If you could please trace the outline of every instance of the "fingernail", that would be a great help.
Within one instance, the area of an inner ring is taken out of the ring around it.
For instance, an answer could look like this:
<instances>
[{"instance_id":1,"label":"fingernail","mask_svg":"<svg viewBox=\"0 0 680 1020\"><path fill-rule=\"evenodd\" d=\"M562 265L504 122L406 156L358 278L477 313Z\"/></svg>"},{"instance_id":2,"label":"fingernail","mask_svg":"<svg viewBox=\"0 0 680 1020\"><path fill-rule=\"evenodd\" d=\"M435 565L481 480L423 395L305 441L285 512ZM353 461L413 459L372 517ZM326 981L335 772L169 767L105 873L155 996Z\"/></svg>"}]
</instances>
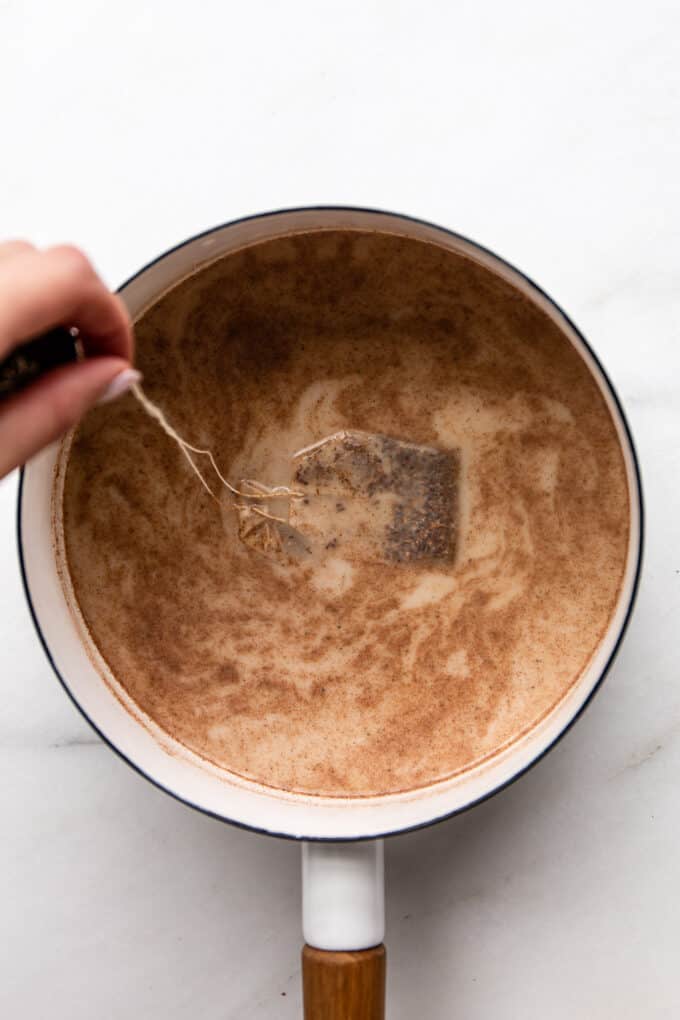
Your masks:
<instances>
[{"instance_id":1,"label":"fingernail","mask_svg":"<svg viewBox=\"0 0 680 1020\"><path fill-rule=\"evenodd\" d=\"M142 374L138 371L134 369L125 369L115 376L104 391L98 400L98 404L106 404L118 398L124 394L136 383L140 382L142 378Z\"/></svg>"}]
</instances>

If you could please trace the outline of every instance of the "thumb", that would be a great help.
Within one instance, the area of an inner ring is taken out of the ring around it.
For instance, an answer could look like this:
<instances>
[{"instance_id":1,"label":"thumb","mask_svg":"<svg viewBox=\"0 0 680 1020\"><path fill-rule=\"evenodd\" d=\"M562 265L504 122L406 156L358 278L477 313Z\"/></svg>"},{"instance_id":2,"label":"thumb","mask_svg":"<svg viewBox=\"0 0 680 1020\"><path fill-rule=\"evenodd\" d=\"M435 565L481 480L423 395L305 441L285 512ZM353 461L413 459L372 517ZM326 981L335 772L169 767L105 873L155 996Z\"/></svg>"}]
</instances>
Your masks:
<instances>
[{"instance_id":1,"label":"thumb","mask_svg":"<svg viewBox=\"0 0 680 1020\"><path fill-rule=\"evenodd\" d=\"M113 399L125 392L142 377L123 358L108 356L97 356L74 365L57 368L0 406L0 477L25 461L77 423L86 411L101 399Z\"/></svg>"}]
</instances>

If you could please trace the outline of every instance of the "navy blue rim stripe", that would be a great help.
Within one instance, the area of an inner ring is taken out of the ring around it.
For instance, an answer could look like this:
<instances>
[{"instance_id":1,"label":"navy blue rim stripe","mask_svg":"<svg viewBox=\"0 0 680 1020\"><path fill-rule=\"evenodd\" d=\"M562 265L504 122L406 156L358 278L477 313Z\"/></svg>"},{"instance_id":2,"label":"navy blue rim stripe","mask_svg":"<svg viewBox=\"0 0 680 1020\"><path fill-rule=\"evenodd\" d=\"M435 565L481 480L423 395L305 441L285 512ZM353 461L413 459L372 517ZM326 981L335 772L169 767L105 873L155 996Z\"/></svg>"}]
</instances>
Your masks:
<instances>
[{"instance_id":1,"label":"navy blue rim stripe","mask_svg":"<svg viewBox=\"0 0 680 1020\"><path fill-rule=\"evenodd\" d=\"M130 277L119 287L119 293L134 280L170 254L203 237L240 223L298 212L352 212L397 217L405 221L432 228L464 242L495 260L515 273L555 308L573 330L591 356L600 371L618 411L632 456L635 474L639 515L639 545L634 581L627 610L611 654L589 696L555 739L528 764L505 782L465 806L417 825L370 835L319 838L293 835L257 827L224 817L184 798L140 768L104 735L78 702L58 669L43 633L32 601L24 560L21 517L25 468L21 468L17 504L17 538L21 576L29 610L37 635L52 669L72 703L105 744L135 771L156 787L180 802L206 815L244 830L295 841L311 838L322 842L340 842L361 841L392 836L423 829L469 810L510 786L546 756L569 731L599 691L617 655L630 620L637 597L642 567L645 526L644 502L639 462L631 431L619 397L601 362L581 332L556 302L527 275L489 249L461 234L420 218L368 207L330 205L286 208L239 218L198 233L163 253Z\"/></svg>"}]
</instances>

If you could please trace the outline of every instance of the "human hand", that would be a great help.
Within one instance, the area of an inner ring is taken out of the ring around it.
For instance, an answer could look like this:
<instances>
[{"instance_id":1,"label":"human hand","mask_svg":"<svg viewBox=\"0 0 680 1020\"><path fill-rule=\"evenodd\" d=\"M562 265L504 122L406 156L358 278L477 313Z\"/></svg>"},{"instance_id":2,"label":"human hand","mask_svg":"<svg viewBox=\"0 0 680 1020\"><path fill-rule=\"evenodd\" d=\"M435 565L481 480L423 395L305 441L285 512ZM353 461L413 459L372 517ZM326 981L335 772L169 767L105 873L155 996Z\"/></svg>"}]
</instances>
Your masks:
<instances>
[{"instance_id":1,"label":"human hand","mask_svg":"<svg viewBox=\"0 0 680 1020\"><path fill-rule=\"evenodd\" d=\"M83 361L54 369L19 393L0 404L0 478L29 458L75 424L86 411L97 402L120 395L141 376L131 368L133 340L129 316L121 300L109 291L86 257L74 247L62 246L39 252L27 241L11 241L0 245L0 360L21 344L59 325L79 328L87 356Z\"/></svg>"}]
</instances>

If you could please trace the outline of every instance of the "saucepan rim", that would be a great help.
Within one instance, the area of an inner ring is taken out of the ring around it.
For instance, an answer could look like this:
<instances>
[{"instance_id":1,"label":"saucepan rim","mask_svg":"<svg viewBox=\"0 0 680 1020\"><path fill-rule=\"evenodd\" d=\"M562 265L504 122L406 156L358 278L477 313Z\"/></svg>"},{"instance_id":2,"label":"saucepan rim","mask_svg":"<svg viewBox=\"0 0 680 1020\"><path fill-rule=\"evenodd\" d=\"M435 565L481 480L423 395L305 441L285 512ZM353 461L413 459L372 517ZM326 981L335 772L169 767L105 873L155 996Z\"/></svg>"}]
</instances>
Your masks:
<instances>
[{"instance_id":1,"label":"saucepan rim","mask_svg":"<svg viewBox=\"0 0 680 1020\"><path fill-rule=\"evenodd\" d=\"M634 573L627 604L609 655L585 700L567 720L557 735L526 764L522 765L506 779L464 805L414 824L386 831L337 836L311 836L300 833L276 831L229 817L192 801L132 760L100 727L80 703L58 665L44 632L34 601L26 565L25 540L22 529L22 510L24 505L27 467L21 468L17 504L17 542L22 582L30 614L41 645L56 676L69 698L91 727L108 746L133 769L155 786L181 802L209 816L246 830L294 840L357 841L392 835L424 828L474 807L512 784L547 755L573 726L600 688L615 659L628 626L638 593L642 565L645 523L643 494L639 462L631 430L617 392L607 372L585 337L557 302L529 277L515 266L491 250L461 234L418 217L375 208L344 205L314 205L280 209L238 218L197 233L155 257L125 281L118 289L121 293L147 271L174 253L204 238L240 224L287 215L319 213L383 216L431 229L449 236L489 258L518 277L557 312L589 354L607 389L617 412L632 463L634 484L631 496L637 503L639 535L635 556ZM602 642L612 633L609 627Z\"/></svg>"}]
</instances>

